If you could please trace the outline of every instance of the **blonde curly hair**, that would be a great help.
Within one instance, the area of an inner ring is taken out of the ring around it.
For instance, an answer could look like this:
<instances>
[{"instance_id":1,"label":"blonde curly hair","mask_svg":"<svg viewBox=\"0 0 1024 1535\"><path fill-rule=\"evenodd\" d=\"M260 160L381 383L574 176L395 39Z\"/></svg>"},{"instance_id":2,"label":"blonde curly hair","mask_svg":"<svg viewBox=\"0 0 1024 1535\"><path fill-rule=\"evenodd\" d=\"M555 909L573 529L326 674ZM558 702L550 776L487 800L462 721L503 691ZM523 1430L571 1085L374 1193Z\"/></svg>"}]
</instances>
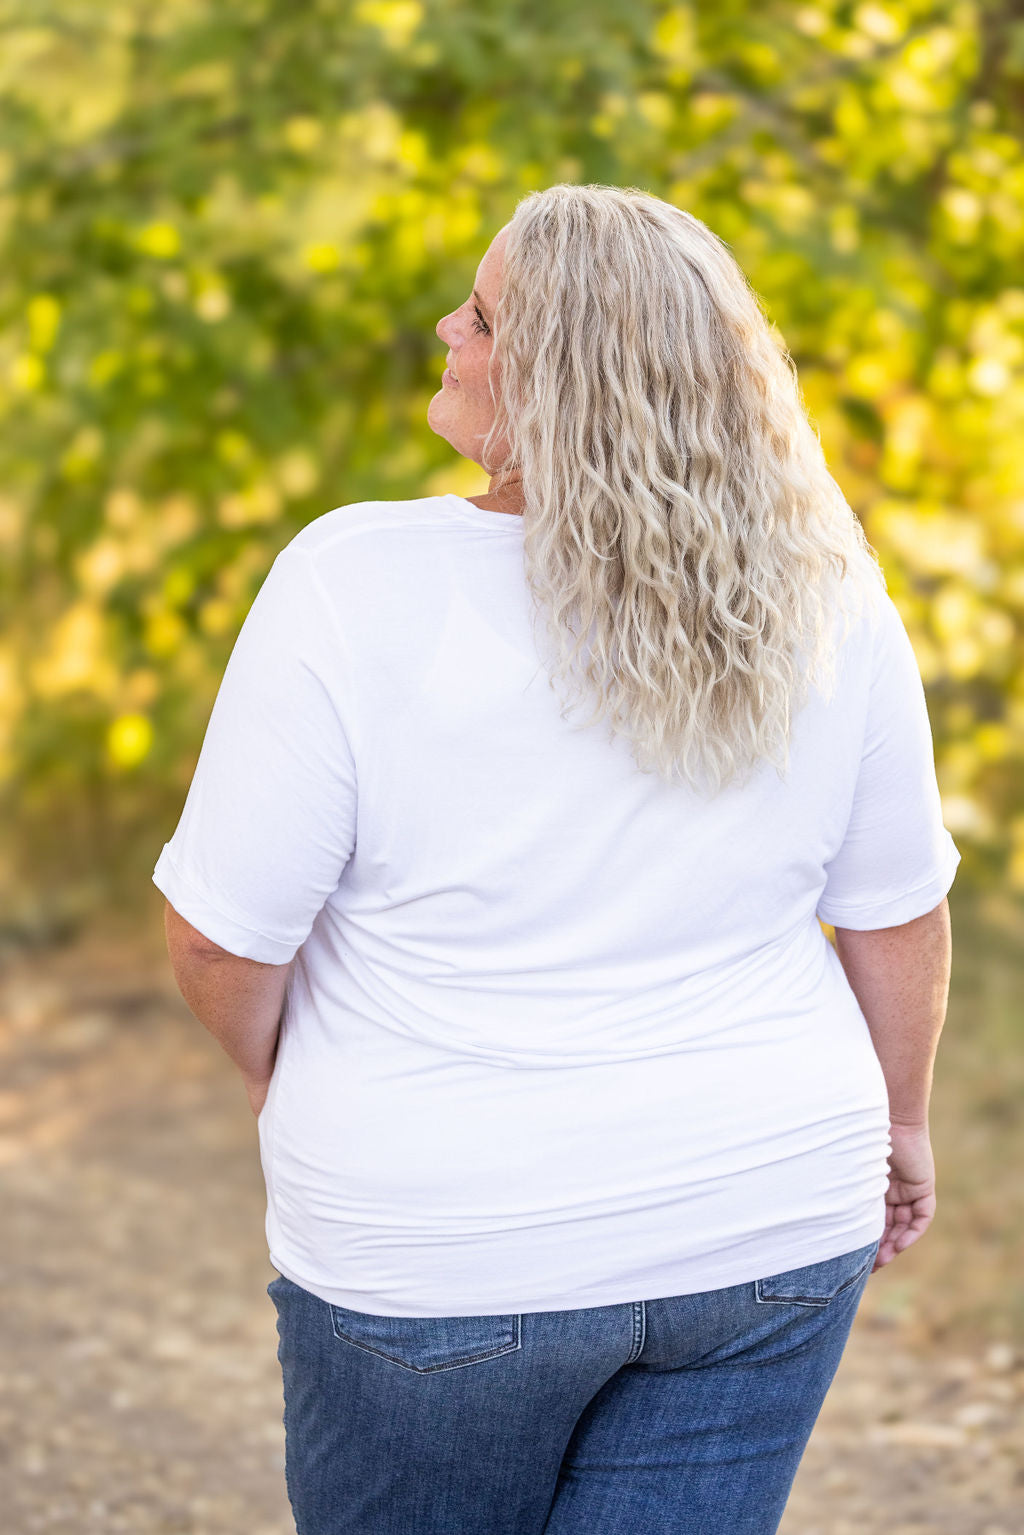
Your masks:
<instances>
[{"instance_id":1,"label":"blonde curly hair","mask_svg":"<svg viewBox=\"0 0 1024 1535\"><path fill-rule=\"evenodd\" d=\"M844 613L844 639L857 601L886 591L885 576L859 522L826 466L819 438L804 409L794 362L727 246L702 221L637 187L559 184L521 198L509 223L488 368L496 416L482 448L483 467L501 484L522 477L524 566L537 615L543 611L555 649L555 678L598 697L585 729L609 713L612 730L630 738L637 766L715 793L769 758L782 776L788 769L791 722L813 681L830 697L835 685L833 616ZM502 464L489 467L495 445L504 438L510 449ZM581 677L573 674L581 652L587 657Z\"/></svg>"}]
</instances>

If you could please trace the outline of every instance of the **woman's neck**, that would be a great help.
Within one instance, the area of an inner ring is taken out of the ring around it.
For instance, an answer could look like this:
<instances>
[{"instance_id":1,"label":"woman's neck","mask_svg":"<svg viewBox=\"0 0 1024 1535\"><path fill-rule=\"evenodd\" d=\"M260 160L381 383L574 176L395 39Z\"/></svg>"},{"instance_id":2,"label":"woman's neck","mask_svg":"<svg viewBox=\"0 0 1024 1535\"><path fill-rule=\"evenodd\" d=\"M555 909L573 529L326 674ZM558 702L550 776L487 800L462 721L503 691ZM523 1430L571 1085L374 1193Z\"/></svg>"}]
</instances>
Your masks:
<instances>
[{"instance_id":1,"label":"woman's neck","mask_svg":"<svg viewBox=\"0 0 1024 1535\"><path fill-rule=\"evenodd\" d=\"M508 481L496 491L493 478L487 493L479 496L464 498L481 509L508 513L512 515L521 515L523 510L522 484L520 479Z\"/></svg>"}]
</instances>

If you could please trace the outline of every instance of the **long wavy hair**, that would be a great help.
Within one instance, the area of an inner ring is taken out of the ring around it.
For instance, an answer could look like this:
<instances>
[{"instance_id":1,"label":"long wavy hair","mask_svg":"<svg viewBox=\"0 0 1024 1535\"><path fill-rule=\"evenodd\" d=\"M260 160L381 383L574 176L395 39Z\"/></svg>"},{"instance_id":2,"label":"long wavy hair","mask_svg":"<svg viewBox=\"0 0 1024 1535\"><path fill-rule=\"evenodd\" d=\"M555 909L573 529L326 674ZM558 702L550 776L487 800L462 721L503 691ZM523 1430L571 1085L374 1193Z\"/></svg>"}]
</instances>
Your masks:
<instances>
[{"instance_id":1,"label":"long wavy hair","mask_svg":"<svg viewBox=\"0 0 1024 1535\"><path fill-rule=\"evenodd\" d=\"M508 226L489 368L495 416L481 459L496 488L517 475L522 478L524 566L537 616L545 613L556 660L549 680L597 697L584 729L609 714L612 731L629 737L637 766L715 794L733 780L745 781L764 757L787 773L792 719L813 683L831 697L835 683L834 615L844 613L843 639L859 600L886 591L885 576L859 522L826 466L819 437L804 408L794 362L727 246L699 219L636 187L559 184L522 197ZM503 438L510 451L493 469L490 460Z\"/></svg>"}]
</instances>

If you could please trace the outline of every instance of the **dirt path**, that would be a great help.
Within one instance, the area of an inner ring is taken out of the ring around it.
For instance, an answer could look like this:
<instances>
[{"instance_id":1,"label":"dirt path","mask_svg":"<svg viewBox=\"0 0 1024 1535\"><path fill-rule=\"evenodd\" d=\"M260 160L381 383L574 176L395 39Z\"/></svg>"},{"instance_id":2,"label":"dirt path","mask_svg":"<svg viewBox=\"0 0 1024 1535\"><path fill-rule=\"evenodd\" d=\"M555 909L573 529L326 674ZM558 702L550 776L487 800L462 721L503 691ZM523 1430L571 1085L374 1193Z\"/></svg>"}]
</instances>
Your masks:
<instances>
[{"instance_id":1,"label":"dirt path","mask_svg":"<svg viewBox=\"0 0 1024 1535\"><path fill-rule=\"evenodd\" d=\"M274 1273L265 1249L263 1191L254 1123L235 1071L178 996L158 932L142 941L109 935L52 952L6 956L0 981L0 1257L4 1302L0 1318L0 1500L6 1535L170 1535L294 1535L284 1489L282 1407L273 1307L264 1290ZM910 1253L871 1279L846 1352L798 1476L780 1535L1024 1535L1024 1463L1021 1452L1024 1361L1006 1341L946 1334L939 1345L924 1335L905 1301L917 1258Z\"/></svg>"}]
</instances>

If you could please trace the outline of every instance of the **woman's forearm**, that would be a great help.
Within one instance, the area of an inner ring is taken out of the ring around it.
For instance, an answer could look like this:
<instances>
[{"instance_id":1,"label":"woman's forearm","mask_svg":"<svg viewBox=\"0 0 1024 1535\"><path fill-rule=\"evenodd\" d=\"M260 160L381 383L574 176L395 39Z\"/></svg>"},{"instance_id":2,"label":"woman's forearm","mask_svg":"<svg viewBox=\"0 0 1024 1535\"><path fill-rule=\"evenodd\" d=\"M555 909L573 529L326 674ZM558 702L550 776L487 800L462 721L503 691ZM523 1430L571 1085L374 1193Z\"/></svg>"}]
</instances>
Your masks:
<instances>
[{"instance_id":1,"label":"woman's forearm","mask_svg":"<svg viewBox=\"0 0 1024 1535\"><path fill-rule=\"evenodd\" d=\"M273 1071L280 1021L290 964L271 964L238 957L202 939L168 904L165 923L172 966L182 996L198 1020L211 1032L240 1070L247 1084L267 1083Z\"/></svg>"},{"instance_id":2,"label":"woman's forearm","mask_svg":"<svg viewBox=\"0 0 1024 1535\"><path fill-rule=\"evenodd\" d=\"M948 903L945 897L939 906L926 915L895 927L866 931L835 928L836 951L865 1018L887 1084L891 1120L897 1124L926 1125L938 1039L946 1017L951 969L951 929Z\"/></svg>"}]
</instances>

